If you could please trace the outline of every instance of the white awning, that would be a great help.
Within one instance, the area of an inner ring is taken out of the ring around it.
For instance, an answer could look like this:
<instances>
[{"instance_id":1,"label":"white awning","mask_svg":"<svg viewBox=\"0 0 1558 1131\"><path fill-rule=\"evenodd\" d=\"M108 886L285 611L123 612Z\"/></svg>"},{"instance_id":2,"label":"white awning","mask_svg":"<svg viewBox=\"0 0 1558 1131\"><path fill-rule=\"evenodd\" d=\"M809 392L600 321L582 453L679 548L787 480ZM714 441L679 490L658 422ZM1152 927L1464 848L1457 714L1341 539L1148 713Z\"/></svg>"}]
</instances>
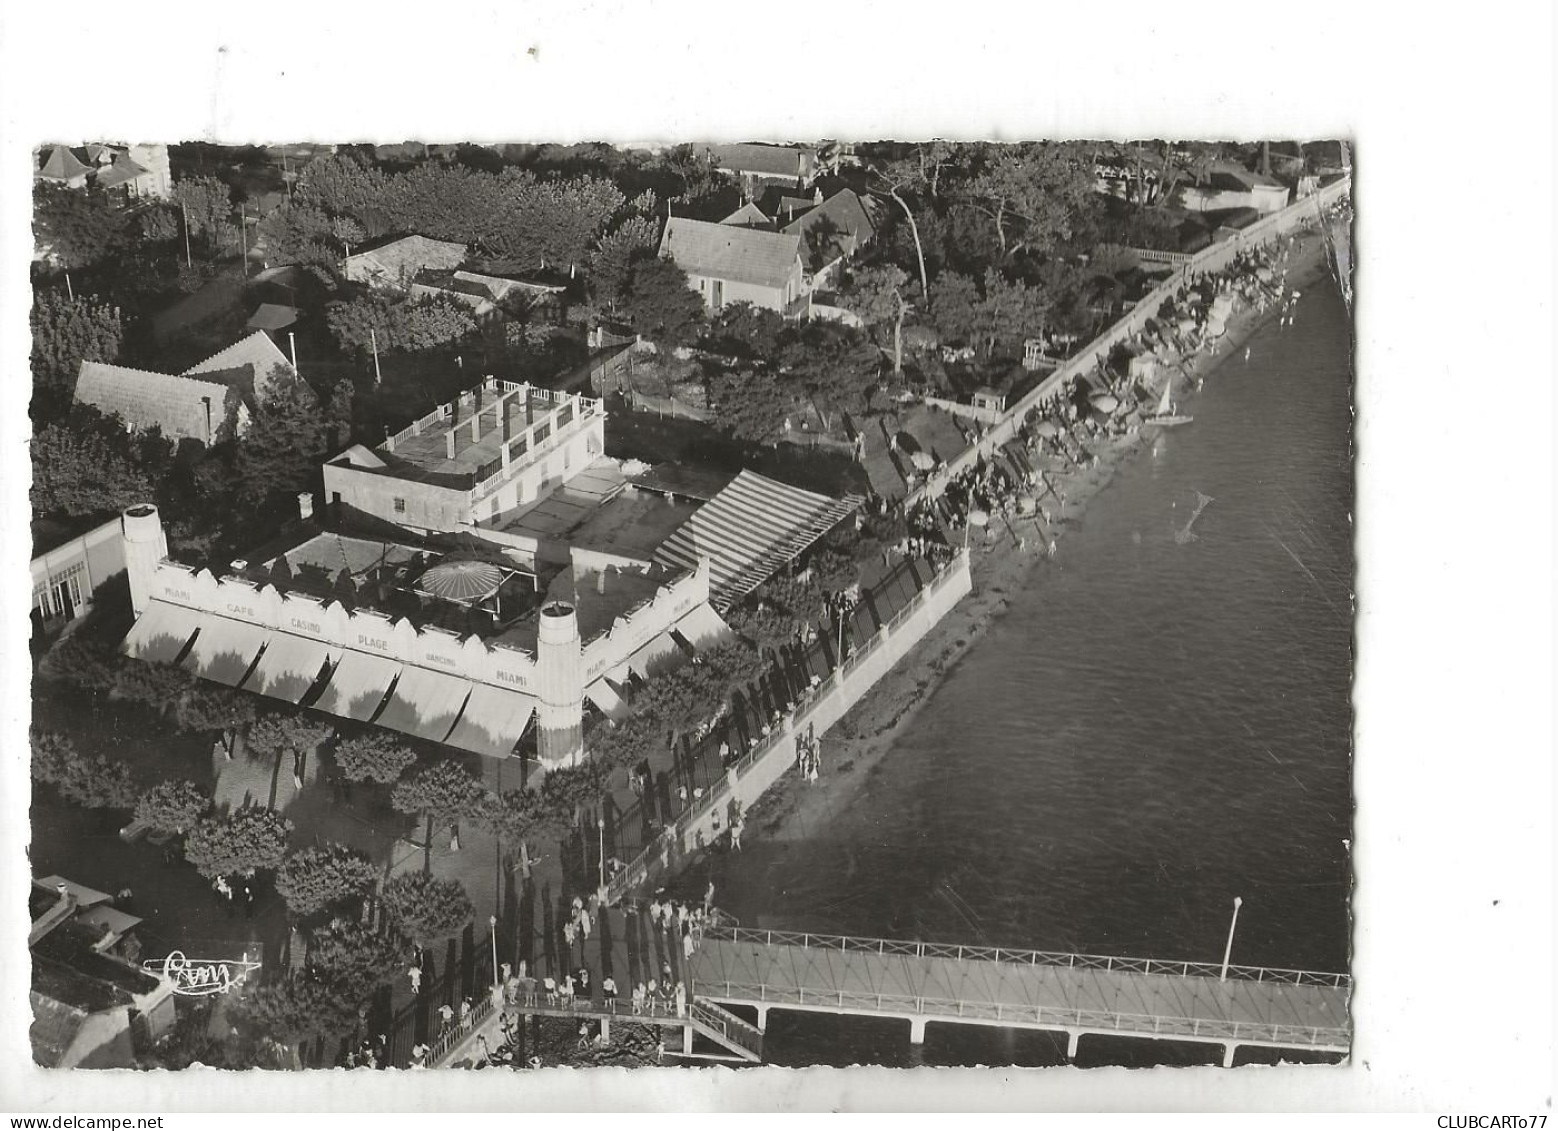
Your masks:
<instances>
[{"instance_id":1,"label":"white awning","mask_svg":"<svg viewBox=\"0 0 1558 1131\"><path fill-rule=\"evenodd\" d=\"M718 613L708 603L700 603L673 626L674 631L700 651L713 648L732 639L734 634Z\"/></svg>"},{"instance_id":2,"label":"white awning","mask_svg":"<svg viewBox=\"0 0 1558 1131\"><path fill-rule=\"evenodd\" d=\"M594 706L610 719L619 720L631 713L631 709L607 679L602 677L585 688L585 695Z\"/></svg>"},{"instance_id":3,"label":"white awning","mask_svg":"<svg viewBox=\"0 0 1558 1131\"><path fill-rule=\"evenodd\" d=\"M491 757L508 757L524 732L534 708L534 699L527 695L478 683L471 685L471 692L458 722L445 740L446 744Z\"/></svg>"},{"instance_id":4,"label":"white awning","mask_svg":"<svg viewBox=\"0 0 1558 1131\"><path fill-rule=\"evenodd\" d=\"M627 662L628 668L646 680L686 660L686 655L668 631L659 634L631 655Z\"/></svg>"},{"instance_id":5,"label":"white awning","mask_svg":"<svg viewBox=\"0 0 1558 1131\"><path fill-rule=\"evenodd\" d=\"M373 716L395 676L401 669L401 663L384 657L353 651L345 651L315 708L331 714L367 721Z\"/></svg>"},{"instance_id":6,"label":"white awning","mask_svg":"<svg viewBox=\"0 0 1558 1131\"><path fill-rule=\"evenodd\" d=\"M168 663L174 663L200 625L201 614L181 606L153 600L132 627L123 644L125 653L142 661Z\"/></svg>"},{"instance_id":7,"label":"white awning","mask_svg":"<svg viewBox=\"0 0 1558 1131\"><path fill-rule=\"evenodd\" d=\"M198 677L233 687L240 685L270 634L270 630L254 624L208 614L200 621L200 632L183 663L185 668Z\"/></svg>"},{"instance_id":8,"label":"white awning","mask_svg":"<svg viewBox=\"0 0 1558 1131\"><path fill-rule=\"evenodd\" d=\"M339 657L341 650L314 639L279 632L274 634L253 673L244 685L244 689L297 704L314 683L327 661Z\"/></svg>"},{"instance_id":9,"label":"white awning","mask_svg":"<svg viewBox=\"0 0 1558 1131\"><path fill-rule=\"evenodd\" d=\"M376 724L434 741L443 741L458 717L472 686L469 680L414 666L406 666L402 671L392 696Z\"/></svg>"}]
</instances>

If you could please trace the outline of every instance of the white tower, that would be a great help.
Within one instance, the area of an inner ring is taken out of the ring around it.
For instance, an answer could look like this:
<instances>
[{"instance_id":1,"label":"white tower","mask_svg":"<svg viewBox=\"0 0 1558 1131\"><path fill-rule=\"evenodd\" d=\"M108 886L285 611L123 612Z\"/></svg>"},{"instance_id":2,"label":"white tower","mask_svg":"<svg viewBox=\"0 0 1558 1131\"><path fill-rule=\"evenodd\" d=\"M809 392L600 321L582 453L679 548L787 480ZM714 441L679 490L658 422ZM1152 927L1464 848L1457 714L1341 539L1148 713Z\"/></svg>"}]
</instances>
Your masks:
<instances>
[{"instance_id":1,"label":"white tower","mask_svg":"<svg viewBox=\"0 0 1558 1131\"><path fill-rule=\"evenodd\" d=\"M539 705L537 714L539 759L547 768L554 768L575 764L582 750L583 688L582 656L576 611L572 605L554 600L540 611L536 668Z\"/></svg>"},{"instance_id":2,"label":"white tower","mask_svg":"<svg viewBox=\"0 0 1558 1131\"><path fill-rule=\"evenodd\" d=\"M157 507L147 502L126 508L121 515L127 568L133 612L137 618L146 610L158 565L167 555L166 539Z\"/></svg>"}]
</instances>

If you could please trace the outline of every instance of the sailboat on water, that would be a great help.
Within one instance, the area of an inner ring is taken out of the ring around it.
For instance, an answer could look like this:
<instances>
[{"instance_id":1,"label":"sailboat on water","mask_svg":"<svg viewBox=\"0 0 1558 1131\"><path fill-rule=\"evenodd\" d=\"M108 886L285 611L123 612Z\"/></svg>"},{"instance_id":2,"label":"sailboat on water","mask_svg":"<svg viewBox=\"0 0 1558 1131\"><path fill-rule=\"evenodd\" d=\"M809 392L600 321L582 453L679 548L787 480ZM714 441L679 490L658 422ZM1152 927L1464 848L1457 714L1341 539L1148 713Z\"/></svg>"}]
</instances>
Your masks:
<instances>
[{"instance_id":1,"label":"sailboat on water","mask_svg":"<svg viewBox=\"0 0 1558 1131\"><path fill-rule=\"evenodd\" d=\"M1147 418L1147 423L1163 426L1171 426L1192 422L1193 416L1177 414L1172 398L1173 375L1166 373L1164 385L1160 399L1154 413Z\"/></svg>"}]
</instances>

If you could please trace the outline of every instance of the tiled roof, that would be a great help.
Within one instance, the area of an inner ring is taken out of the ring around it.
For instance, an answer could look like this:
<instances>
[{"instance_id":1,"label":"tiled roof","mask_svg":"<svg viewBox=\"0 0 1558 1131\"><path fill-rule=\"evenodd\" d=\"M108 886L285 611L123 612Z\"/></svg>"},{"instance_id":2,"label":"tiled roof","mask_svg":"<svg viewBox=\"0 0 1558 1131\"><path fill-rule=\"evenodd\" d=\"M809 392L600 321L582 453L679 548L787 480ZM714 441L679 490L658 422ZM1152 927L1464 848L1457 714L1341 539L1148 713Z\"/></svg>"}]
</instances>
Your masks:
<instances>
[{"instance_id":1,"label":"tiled roof","mask_svg":"<svg viewBox=\"0 0 1558 1131\"><path fill-rule=\"evenodd\" d=\"M78 158L68 146L56 145L48 148L37 171L37 176L59 180L67 180L84 175L90 171L89 167Z\"/></svg>"},{"instance_id":2,"label":"tiled roof","mask_svg":"<svg viewBox=\"0 0 1558 1131\"><path fill-rule=\"evenodd\" d=\"M114 162L112 167L99 173L96 183L99 187L110 188L146 175L148 171L132 160L127 155Z\"/></svg>"},{"instance_id":3,"label":"tiled roof","mask_svg":"<svg viewBox=\"0 0 1558 1131\"><path fill-rule=\"evenodd\" d=\"M659 251L668 256L690 274L781 289L790 278L801 249L801 236L699 221L677 216L668 220Z\"/></svg>"},{"instance_id":4,"label":"tiled roof","mask_svg":"<svg viewBox=\"0 0 1558 1131\"><path fill-rule=\"evenodd\" d=\"M253 397L262 398L272 390L272 373L279 366L291 373L290 361L263 330L258 330L183 372L184 377L203 375L209 380L238 385Z\"/></svg>"},{"instance_id":5,"label":"tiled roof","mask_svg":"<svg viewBox=\"0 0 1558 1131\"><path fill-rule=\"evenodd\" d=\"M33 1011L33 1019L29 1034L35 1063L46 1068L58 1067L75 1040L87 1017L87 1013L33 990L29 995Z\"/></svg>"},{"instance_id":6,"label":"tiled roof","mask_svg":"<svg viewBox=\"0 0 1558 1131\"><path fill-rule=\"evenodd\" d=\"M810 174L815 165L816 151L810 148L796 148L760 143L707 145L709 157L717 167L765 176L796 178Z\"/></svg>"},{"instance_id":7,"label":"tiled roof","mask_svg":"<svg viewBox=\"0 0 1558 1131\"><path fill-rule=\"evenodd\" d=\"M82 361L74 398L79 402L92 405L105 414L116 414L138 428L160 427L164 436L173 439L192 438L205 442L207 438L207 417L204 398L211 400L210 426L213 432L220 429L237 407L238 391L227 384L89 361Z\"/></svg>"},{"instance_id":8,"label":"tiled roof","mask_svg":"<svg viewBox=\"0 0 1558 1131\"><path fill-rule=\"evenodd\" d=\"M874 236L874 228L860 199L852 190L843 189L781 230L802 236L813 267L820 267L842 256L851 254Z\"/></svg>"},{"instance_id":9,"label":"tiled roof","mask_svg":"<svg viewBox=\"0 0 1558 1131\"><path fill-rule=\"evenodd\" d=\"M459 266L468 255L465 244L436 240L420 235L411 235L348 257L346 264L349 271L353 268L369 276L381 277L398 284L403 278L408 280L424 269L448 270Z\"/></svg>"},{"instance_id":10,"label":"tiled roof","mask_svg":"<svg viewBox=\"0 0 1558 1131\"><path fill-rule=\"evenodd\" d=\"M739 209L722 219L720 224L743 227L772 229L773 222L754 202L748 202Z\"/></svg>"}]
</instances>

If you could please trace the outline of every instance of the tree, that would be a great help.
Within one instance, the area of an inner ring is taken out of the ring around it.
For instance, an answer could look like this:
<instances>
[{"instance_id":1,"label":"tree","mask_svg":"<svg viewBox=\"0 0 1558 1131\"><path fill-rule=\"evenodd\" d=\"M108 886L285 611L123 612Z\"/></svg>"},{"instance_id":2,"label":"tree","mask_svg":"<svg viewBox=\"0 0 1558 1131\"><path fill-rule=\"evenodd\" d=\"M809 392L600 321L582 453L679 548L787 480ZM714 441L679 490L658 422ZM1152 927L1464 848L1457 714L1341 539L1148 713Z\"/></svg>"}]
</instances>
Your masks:
<instances>
[{"instance_id":1,"label":"tree","mask_svg":"<svg viewBox=\"0 0 1558 1131\"><path fill-rule=\"evenodd\" d=\"M787 327L785 320L778 312L743 301L728 304L715 314L705 333L704 344L713 351L753 360L765 361L774 357Z\"/></svg>"},{"instance_id":2,"label":"tree","mask_svg":"<svg viewBox=\"0 0 1558 1131\"><path fill-rule=\"evenodd\" d=\"M366 857L339 844L330 844L323 847L307 848L289 855L277 875L276 886L294 916L309 916L343 902L363 895L371 889L377 877L377 869Z\"/></svg>"},{"instance_id":3,"label":"tree","mask_svg":"<svg viewBox=\"0 0 1558 1131\"><path fill-rule=\"evenodd\" d=\"M986 270L982 299L976 304L975 322L978 334L984 340L987 356L993 354L997 341L1020 343L1027 338L1039 335L1043 327L1045 308L1041 293L1019 281L1008 281L994 266Z\"/></svg>"},{"instance_id":4,"label":"tree","mask_svg":"<svg viewBox=\"0 0 1558 1131\"><path fill-rule=\"evenodd\" d=\"M690 342L704 314L703 299L689 287L686 273L671 260L649 256L633 264L624 301L627 314L637 329L664 351Z\"/></svg>"},{"instance_id":5,"label":"tree","mask_svg":"<svg viewBox=\"0 0 1558 1131\"><path fill-rule=\"evenodd\" d=\"M902 373L902 331L905 318L911 308L907 292L908 274L892 263L880 266L860 268L854 274L849 292L844 297L844 305L859 317L867 327L892 326L892 350L895 374Z\"/></svg>"},{"instance_id":6,"label":"tree","mask_svg":"<svg viewBox=\"0 0 1558 1131\"><path fill-rule=\"evenodd\" d=\"M822 416L824 427L829 427L829 409L859 409L864 407L867 394L877 381L881 355L858 330L839 323L818 321L809 323L789 333L780 352L780 364L787 377L807 395Z\"/></svg>"},{"instance_id":7,"label":"tree","mask_svg":"<svg viewBox=\"0 0 1558 1131\"><path fill-rule=\"evenodd\" d=\"M955 341L972 342L978 331L978 306L981 299L977 285L971 278L953 271L947 271L938 277L930 293L930 312L938 334L943 342Z\"/></svg>"},{"instance_id":8,"label":"tree","mask_svg":"<svg viewBox=\"0 0 1558 1131\"><path fill-rule=\"evenodd\" d=\"M583 807L599 799L601 789L600 768L590 763L577 766L550 770L543 779L539 791L542 805L552 819L565 825L576 825Z\"/></svg>"},{"instance_id":9,"label":"tree","mask_svg":"<svg viewBox=\"0 0 1558 1131\"><path fill-rule=\"evenodd\" d=\"M220 225L229 221L233 208L230 189L225 183L213 176L199 176L175 181L172 187L172 199L179 207L192 235L204 237L214 251L213 237L218 234Z\"/></svg>"},{"instance_id":10,"label":"tree","mask_svg":"<svg viewBox=\"0 0 1558 1131\"><path fill-rule=\"evenodd\" d=\"M888 162L871 167L870 172L873 191L880 195L886 195L899 205L909 223L916 252L922 293L929 293L930 286L925 264L924 250L914 212L903 195L919 171L917 163Z\"/></svg>"},{"instance_id":11,"label":"tree","mask_svg":"<svg viewBox=\"0 0 1558 1131\"><path fill-rule=\"evenodd\" d=\"M252 723L256 717L256 702L253 696L201 681L173 701L173 720L180 729L186 731L231 731Z\"/></svg>"},{"instance_id":12,"label":"tree","mask_svg":"<svg viewBox=\"0 0 1558 1131\"><path fill-rule=\"evenodd\" d=\"M318 747L332 732L332 725L304 714L275 711L261 716L247 732L246 743L251 754L263 757L277 757L289 753L307 753Z\"/></svg>"},{"instance_id":13,"label":"tree","mask_svg":"<svg viewBox=\"0 0 1558 1131\"><path fill-rule=\"evenodd\" d=\"M256 987L237 999L236 1008L242 1018L273 1039L286 1044L319 1037L341 1036L350 1032L358 1022L359 999L344 986L306 974L289 973L278 981Z\"/></svg>"},{"instance_id":14,"label":"tree","mask_svg":"<svg viewBox=\"0 0 1558 1131\"><path fill-rule=\"evenodd\" d=\"M519 844L530 840L562 835L568 826L549 807L546 800L537 789L508 790L499 795L488 795L476 817L479 822L510 844Z\"/></svg>"},{"instance_id":15,"label":"tree","mask_svg":"<svg viewBox=\"0 0 1558 1131\"><path fill-rule=\"evenodd\" d=\"M311 389L287 367L277 365L265 396L251 418L249 428L236 446L232 484L238 505L252 509L280 496L292 496L314 483L320 461L325 457L330 428Z\"/></svg>"},{"instance_id":16,"label":"tree","mask_svg":"<svg viewBox=\"0 0 1558 1131\"><path fill-rule=\"evenodd\" d=\"M308 966L316 977L337 987L357 1000L366 996L376 984L400 972L409 957L409 949L404 938L396 934L378 932L353 919L338 919L313 934L308 945Z\"/></svg>"},{"instance_id":17,"label":"tree","mask_svg":"<svg viewBox=\"0 0 1558 1131\"><path fill-rule=\"evenodd\" d=\"M34 187L34 232L39 248L68 271L87 266L120 249L129 239L130 214L97 188L75 189L45 181L37 181Z\"/></svg>"},{"instance_id":18,"label":"tree","mask_svg":"<svg viewBox=\"0 0 1558 1131\"><path fill-rule=\"evenodd\" d=\"M653 255L657 237L657 225L648 215L634 215L623 221L617 228L600 239L590 257L588 267L591 285L597 300L613 307L622 296L635 260Z\"/></svg>"},{"instance_id":19,"label":"tree","mask_svg":"<svg viewBox=\"0 0 1558 1131\"><path fill-rule=\"evenodd\" d=\"M34 476L31 494L33 510L38 514L94 515L117 511L153 496L153 484L145 475L98 433L84 433L63 425L48 425L34 435L30 445Z\"/></svg>"},{"instance_id":20,"label":"tree","mask_svg":"<svg viewBox=\"0 0 1558 1131\"><path fill-rule=\"evenodd\" d=\"M397 784L391 794L391 803L398 812L421 815L425 819L429 842L434 824L452 824L465 817L475 817L483 811L489 793L479 781L454 761L442 761Z\"/></svg>"},{"instance_id":21,"label":"tree","mask_svg":"<svg viewBox=\"0 0 1558 1131\"><path fill-rule=\"evenodd\" d=\"M322 209L301 203L284 203L267 214L257 226L257 245L263 248L266 259L269 263L332 266L338 262L326 243L331 234L329 217Z\"/></svg>"},{"instance_id":22,"label":"tree","mask_svg":"<svg viewBox=\"0 0 1558 1131\"><path fill-rule=\"evenodd\" d=\"M448 938L458 932L474 918L474 908L463 886L456 880L439 880L424 872L404 874L388 881L381 891L381 901L388 915L402 933L417 945L428 946Z\"/></svg>"},{"instance_id":23,"label":"tree","mask_svg":"<svg viewBox=\"0 0 1558 1131\"><path fill-rule=\"evenodd\" d=\"M83 361L116 362L119 358L125 335L125 327L119 309L86 294L71 298L59 290L36 291L30 319L32 337L31 368L36 390L47 391L68 405L74 394L75 383Z\"/></svg>"},{"instance_id":24,"label":"tree","mask_svg":"<svg viewBox=\"0 0 1558 1131\"><path fill-rule=\"evenodd\" d=\"M477 330L475 316L469 308L445 296L412 297L407 295L375 292L356 299L331 302L326 309L327 324L341 349L365 354L376 344L381 351L421 352L456 344L473 336Z\"/></svg>"},{"instance_id":25,"label":"tree","mask_svg":"<svg viewBox=\"0 0 1558 1131\"><path fill-rule=\"evenodd\" d=\"M142 794L135 807L135 819L162 833L182 835L191 830L212 804L210 797L191 781L170 779L157 784Z\"/></svg>"},{"instance_id":26,"label":"tree","mask_svg":"<svg viewBox=\"0 0 1558 1131\"><path fill-rule=\"evenodd\" d=\"M287 839L293 828L292 822L271 810L260 807L247 807L224 817L207 818L199 822L191 832L186 843L185 856L207 878L251 872L260 869L274 869L280 866L286 854Z\"/></svg>"},{"instance_id":27,"label":"tree","mask_svg":"<svg viewBox=\"0 0 1558 1131\"><path fill-rule=\"evenodd\" d=\"M180 224L180 215L178 209L167 204L160 203L151 205L141 212L138 220L142 240L149 243L170 243L178 239L181 231Z\"/></svg>"},{"instance_id":28,"label":"tree","mask_svg":"<svg viewBox=\"0 0 1558 1131\"><path fill-rule=\"evenodd\" d=\"M126 662L118 665L114 671L112 691L123 698L141 702L165 714L180 697L195 685L196 677L182 667L168 663Z\"/></svg>"},{"instance_id":29,"label":"tree","mask_svg":"<svg viewBox=\"0 0 1558 1131\"><path fill-rule=\"evenodd\" d=\"M70 739L60 734L34 729L31 733L31 772L34 780L53 785L64 799L87 808L110 808L129 809L135 805L138 791L129 767L122 762L111 761L105 756L88 757L79 753Z\"/></svg>"},{"instance_id":30,"label":"tree","mask_svg":"<svg viewBox=\"0 0 1558 1131\"><path fill-rule=\"evenodd\" d=\"M383 783L395 783L416 760L416 754L410 747L383 731L376 730L341 742L335 752L335 762L346 778L353 781L375 781Z\"/></svg>"},{"instance_id":31,"label":"tree","mask_svg":"<svg viewBox=\"0 0 1558 1131\"><path fill-rule=\"evenodd\" d=\"M345 257L350 257L352 244L360 245L367 236L362 225L350 216L337 215L332 217L330 221L331 234L342 246Z\"/></svg>"},{"instance_id":32,"label":"tree","mask_svg":"<svg viewBox=\"0 0 1558 1131\"><path fill-rule=\"evenodd\" d=\"M983 169L964 189L964 195L995 224L1003 260L1021 251L1049 252L1057 241L1070 239L1073 221L1092 196L1092 162L1075 146L1059 142L1039 142L1034 145L1002 146L988 152Z\"/></svg>"},{"instance_id":33,"label":"tree","mask_svg":"<svg viewBox=\"0 0 1558 1131\"><path fill-rule=\"evenodd\" d=\"M113 689L118 670L126 664L124 658L98 637L82 632L76 632L57 643L49 652L45 662L50 673L88 691L105 693Z\"/></svg>"},{"instance_id":34,"label":"tree","mask_svg":"<svg viewBox=\"0 0 1558 1131\"><path fill-rule=\"evenodd\" d=\"M770 443L778 438L794 405L794 398L772 372L747 369L739 371L720 370L708 379L708 391L711 404L717 407L716 423L739 438L760 443Z\"/></svg>"}]
</instances>

